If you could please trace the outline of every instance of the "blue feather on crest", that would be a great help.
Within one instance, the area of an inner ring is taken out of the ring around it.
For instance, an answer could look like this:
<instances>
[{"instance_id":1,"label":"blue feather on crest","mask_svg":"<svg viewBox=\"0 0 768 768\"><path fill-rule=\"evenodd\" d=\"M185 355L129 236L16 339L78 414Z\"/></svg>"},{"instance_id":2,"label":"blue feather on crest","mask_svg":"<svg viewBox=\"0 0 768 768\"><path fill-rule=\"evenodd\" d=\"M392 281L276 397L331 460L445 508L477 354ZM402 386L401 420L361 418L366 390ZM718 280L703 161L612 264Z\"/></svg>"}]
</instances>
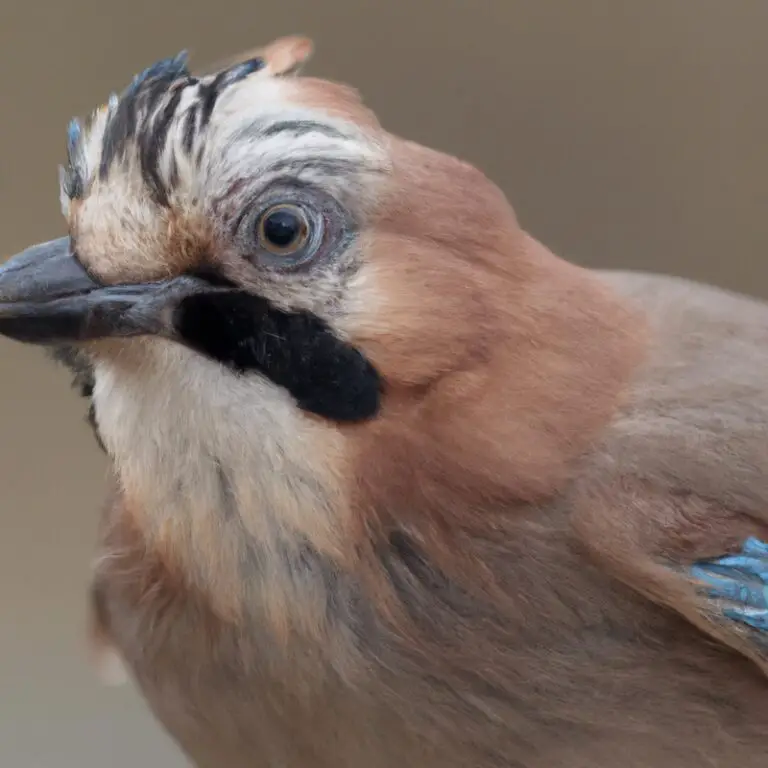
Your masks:
<instances>
[{"instance_id":1,"label":"blue feather on crest","mask_svg":"<svg viewBox=\"0 0 768 768\"><path fill-rule=\"evenodd\" d=\"M175 56L165 58L155 63L133 78L133 80L126 93L132 92L151 81L159 80L172 81L189 76L188 63L188 53L185 49Z\"/></svg>"},{"instance_id":2,"label":"blue feather on crest","mask_svg":"<svg viewBox=\"0 0 768 768\"><path fill-rule=\"evenodd\" d=\"M67 150L70 158L74 156L76 152L80 142L82 134L82 127L78 119L72 119L68 125L67 136Z\"/></svg>"}]
</instances>

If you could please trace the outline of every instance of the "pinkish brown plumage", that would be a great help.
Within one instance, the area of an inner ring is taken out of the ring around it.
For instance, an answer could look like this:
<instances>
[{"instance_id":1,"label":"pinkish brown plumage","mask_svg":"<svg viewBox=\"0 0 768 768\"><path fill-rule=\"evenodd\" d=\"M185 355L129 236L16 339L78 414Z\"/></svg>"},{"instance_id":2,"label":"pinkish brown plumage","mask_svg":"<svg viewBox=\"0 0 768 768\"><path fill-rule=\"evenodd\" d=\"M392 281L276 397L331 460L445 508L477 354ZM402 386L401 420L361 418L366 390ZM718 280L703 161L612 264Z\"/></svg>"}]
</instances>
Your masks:
<instances>
[{"instance_id":1,"label":"pinkish brown plumage","mask_svg":"<svg viewBox=\"0 0 768 768\"><path fill-rule=\"evenodd\" d=\"M94 648L113 674L117 658L137 682L153 712L195 764L204 768L640 768L763 767L768 719L766 668L768 541L768 308L759 302L664 276L591 272L563 261L522 230L504 195L474 167L387 133L351 88L296 74L312 44L288 37L200 79L179 59L159 63L85 126L73 124L61 195L70 236L24 253L0 274L0 332L24 341L58 345L91 401L95 427L113 464L114 492L104 511L92 587Z\"/></svg>"}]
</instances>

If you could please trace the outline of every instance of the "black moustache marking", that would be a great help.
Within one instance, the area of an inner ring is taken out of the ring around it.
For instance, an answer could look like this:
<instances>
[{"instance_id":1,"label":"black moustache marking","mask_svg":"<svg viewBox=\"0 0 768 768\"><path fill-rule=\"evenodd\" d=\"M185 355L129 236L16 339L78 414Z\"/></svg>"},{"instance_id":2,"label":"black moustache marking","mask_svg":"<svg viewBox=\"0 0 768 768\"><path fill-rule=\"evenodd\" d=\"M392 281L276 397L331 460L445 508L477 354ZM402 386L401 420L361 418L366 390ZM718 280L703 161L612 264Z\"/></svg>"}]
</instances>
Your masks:
<instances>
[{"instance_id":1,"label":"black moustache marking","mask_svg":"<svg viewBox=\"0 0 768 768\"><path fill-rule=\"evenodd\" d=\"M379 408L382 382L376 369L357 349L339 339L321 319L308 312L285 312L274 307L263 299L240 290L194 295L184 299L176 311L174 322L176 331L188 346L240 373L258 372L291 393L301 408L316 415L339 422L357 422L375 417Z\"/></svg>"}]
</instances>

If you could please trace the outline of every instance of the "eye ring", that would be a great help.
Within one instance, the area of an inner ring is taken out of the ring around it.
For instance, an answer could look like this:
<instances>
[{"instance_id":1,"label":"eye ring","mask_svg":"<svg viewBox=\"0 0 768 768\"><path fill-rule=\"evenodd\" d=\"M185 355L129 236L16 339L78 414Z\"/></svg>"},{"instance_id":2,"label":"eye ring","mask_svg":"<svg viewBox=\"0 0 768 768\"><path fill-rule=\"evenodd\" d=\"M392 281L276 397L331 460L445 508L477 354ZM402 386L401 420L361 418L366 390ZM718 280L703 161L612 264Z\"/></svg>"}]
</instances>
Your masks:
<instances>
[{"instance_id":1,"label":"eye ring","mask_svg":"<svg viewBox=\"0 0 768 768\"><path fill-rule=\"evenodd\" d=\"M302 208L294 204L280 203L269 207L260 214L256 222L256 236L259 247L271 255L282 257L289 257L302 250L310 242L311 234L309 217Z\"/></svg>"}]
</instances>

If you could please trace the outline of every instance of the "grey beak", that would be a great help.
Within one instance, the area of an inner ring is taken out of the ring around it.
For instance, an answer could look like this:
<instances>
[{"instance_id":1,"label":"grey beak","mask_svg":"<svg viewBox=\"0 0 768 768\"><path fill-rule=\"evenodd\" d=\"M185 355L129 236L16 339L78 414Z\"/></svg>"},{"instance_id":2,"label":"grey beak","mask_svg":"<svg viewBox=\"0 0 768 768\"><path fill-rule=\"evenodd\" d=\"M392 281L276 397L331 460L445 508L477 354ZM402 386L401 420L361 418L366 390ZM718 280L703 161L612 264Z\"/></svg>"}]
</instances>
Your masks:
<instances>
[{"instance_id":1,"label":"grey beak","mask_svg":"<svg viewBox=\"0 0 768 768\"><path fill-rule=\"evenodd\" d=\"M6 262L0 269L0 334L23 342L39 344L69 343L103 338L145 335L173 336L173 310L185 296L215 289L203 280L186 276L165 281L134 285L103 286L92 279L71 252L69 238L65 237L30 247Z\"/></svg>"}]
</instances>

